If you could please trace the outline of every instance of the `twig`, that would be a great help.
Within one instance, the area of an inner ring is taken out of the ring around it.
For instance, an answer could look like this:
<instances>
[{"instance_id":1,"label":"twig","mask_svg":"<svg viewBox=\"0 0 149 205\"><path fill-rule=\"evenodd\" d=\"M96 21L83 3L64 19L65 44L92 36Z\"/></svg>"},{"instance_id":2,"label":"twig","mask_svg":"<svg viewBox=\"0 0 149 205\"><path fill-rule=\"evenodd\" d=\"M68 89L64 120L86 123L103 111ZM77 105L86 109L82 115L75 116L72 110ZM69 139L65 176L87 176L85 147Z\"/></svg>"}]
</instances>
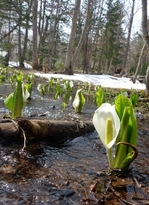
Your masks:
<instances>
[{"instance_id":1,"label":"twig","mask_svg":"<svg viewBox=\"0 0 149 205\"><path fill-rule=\"evenodd\" d=\"M114 190L112 186L109 187L109 188L113 193L115 196L119 198L119 200L120 200L126 204L129 205L135 205L132 203L127 201L123 198L122 198L121 194Z\"/></svg>"},{"instance_id":2,"label":"twig","mask_svg":"<svg viewBox=\"0 0 149 205\"><path fill-rule=\"evenodd\" d=\"M141 197L133 196L132 199L136 200L140 200L143 201L141 200L149 202L149 198L145 198Z\"/></svg>"},{"instance_id":3,"label":"twig","mask_svg":"<svg viewBox=\"0 0 149 205\"><path fill-rule=\"evenodd\" d=\"M132 178L134 182L137 187L137 188L141 188L142 186L142 184L139 184L137 179L134 174L133 170L131 171L132 175Z\"/></svg>"},{"instance_id":4,"label":"twig","mask_svg":"<svg viewBox=\"0 0 149 205\"><path fill-rule=\"evenodd\" d=\"M24 142L22 150L23 152L26 147L26 140L27 142L26 138L25 131L21 128L19 124L12 119L9 118L8 121L6 120L7 122L10 121L8 122L12 122L12 123L16 129L16 130L20 131L18 130L21 130L24 140Z\"/></svg>"},{"instance_id":5,"label":"twig","mask_svg":"<svg viewBox=\"0 0 149 205\"><path fill-rule=\"evenodd\" d=\"M18 124L20 131L21 129L24 140L24 144L22 150L23 152L26 147L26 140L27 142L25 132Z\"/></svg>"},{"instance_id":6,"label":"twig","mask_svg":"<svg viewBox=\"0 0 149 205\"><path fill-rule=\"evenodd\" d=\"M12 122L16 128L17 130L18 128L18 126L21 131L24 139L24 142L22 150L23 152L26 147L26 140L25 131L20 127L21 126L17 124L19 123L17 123L13 120L11 118Z\"/></svg>"}]
</instances>

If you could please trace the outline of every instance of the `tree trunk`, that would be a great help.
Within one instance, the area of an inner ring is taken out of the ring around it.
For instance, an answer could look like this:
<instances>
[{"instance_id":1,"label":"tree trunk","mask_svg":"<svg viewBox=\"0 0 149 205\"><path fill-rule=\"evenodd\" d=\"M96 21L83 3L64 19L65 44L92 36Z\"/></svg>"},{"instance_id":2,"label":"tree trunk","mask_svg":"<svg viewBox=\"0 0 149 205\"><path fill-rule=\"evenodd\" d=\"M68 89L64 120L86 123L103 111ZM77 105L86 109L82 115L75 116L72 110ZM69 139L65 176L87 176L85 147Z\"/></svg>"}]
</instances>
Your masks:
<instances>
[{"instance_id":1,"label":"tree trunk","mask_svg":"<svg viewBox=\"0 0 149 205\"><path fill-rule=\"evenodd\" d=\"M149 68L148 66L146 73L146 77L145 82L146 80L146 91L145 89L146 93L147 97L149 94Z\"/></svg>"},{"instance_id":2,"label":"tree trunk","mask_svg":"<svg viewBox=\"0 0 149 205\"><path fill-rule=\"evenodd\" d=\"M71 59L72 61L73 49L74 40L76 33L77 19L80 8L80 4L81 0L76 0L75 2L75 6L73 14L72 23L71 31L68 45L67 50L65 64L65 73L71 75L73 74L72 64Z\"/></svg>"},{"instance_id":3,"label":"tree trunk","mask_svg":"<svg viewBox=\"0 0 149 205\"><path fill-rule=\"evenodd\" d=\"M38 37L37 22L37 16L38 2L37 0L33 0L33 13L32 11L33 15L33 57L32 64L32 68L36 70L38 69L38 39L37 35Z\"/></svg>"},{"instance_id":4,"label":"tree trunk","mask_svg":"<svg viewBox=\"0 0 149 205\"><path fill-rule=\"evenodd\" d=\"M112 66L113 58L112 56L110 60L110 61L106 75L107 74L109 74Z\"/></svg>"},{"instance_id":5,"label":"tree trunk","mask_svg":"<svg viewBox=\"0 0 149 205\"><path fill-rule=\"evenodd\" d=\"M149 36L148 32L147 19L147 0L142 0L142 27L143 35L149 49Z\"/></svg>"},{"instance_id":6,"label":"tree trunk","mask_svg":"<svg viewBox=\"0 0 149 205\"><path fill-rule=\"evenodd\" d=\"M6 57L5 55L4 65L7 66L9 65L9 61L11 54L11 49L8 49L7 52ZM11 42L10 33L7 38L7 41L9 45ZM8 23L9 33L10 31L10 26L11 22L9 19ZM10 11L9 13L9 18L10 16Z\"/></svg>"},{"instance_id":7,"label":"tree trunk","mask_svg":"<svg viewBox=\"0 0 149 205\"><path fill-rule=\"evenodd\" d=\"M25 30L24 41L23 50L23 54L24 60L28 60L27 57L27 48L28 50L27 46L29 37L28 38L28 33L30 20L30 16L32 5L32 1L30 2L28 2L28 10L26 12L26 21Z\"/></svg>"},{"instance_id":8,"label":"tree trunk","mask_svg":"<svg viewBox=\"0 0 149 205\"><path fill-rule=\"evenodd\" d=\"M123 62L122 67L122 73L120 74L124 74L125 72L125 71L127 60L129 50L130 42L131 33L132 25L133 21L134 13L135 0L131 1L133 2L132 6L130 19L128 33L126 45L125 53Z\"/></svg>"},{"instance_id":9,"label":"tree trunk","mask_svg":"<svg viewBox=\"0 0 149 205\"><path fill-rule=\"evenodd\" d=\"M84 41L82 48L84 49L82 49L83 53L83 59L82 63L83 69L83 73L89 74L88 73L89 63L88 48L88 34L85 39L85 43Z\"/></svg>"},{"instance_id":10,"label":"tree trunk","mask_svg":"<svg viewBox=\"0 0 149 205\"><path fill-rule=\"evenodd\" d=\"M136 71L133 79L132 78L133 83L135 83L137 78L137 76L140 70L141 65L141 61L145 50L147 45L147 43L145 42L141 50L141 51L137 65Z\"/></svg>"},{"instance_id":11,"label":"tree trunk","mask_svg":"<svg viewBox=\"0 0 149 205\"><path fill-rule=\"evenodd\" d=\"M18 28L18 55L19 67L24 68L24 62L23 64L24 60L22 53L23 55L22 50L22 33L21 28L22 30L22 25L20 24ZM21 0L19 0L18 3L17 8L16 6L16 10L18 14L19 23L20 22L22 23L23 20L22 15L23 15L22 8L22 4Z\"/></svg>"},{"instance_id":12,"label":"tree trunk","mask_svg":"<svg viewBox=\"0 0 149 205\"><path fill-rule=\"evenodd\" d=\"M19 24L18 35L18 52L19 62L19 66L22 68L24 68L24 58L22 54L22 49L21 44L22 40L20 39L22 39L21 34L21 27Z\"/></svg>"},{"instance_id":13,"label":"tree trunk","mask_svg":"<svg viewBox=\"0 0 149 205\"><path fill-rule=\"evenodd\" d=\"M72 64L71 62L72 70L74 68L78 57L78 55L81 49L83 42L85 34L87 30L89 20L90 10L90 4L91 0L88 0L86 12L86 17L84 27L82 32L81 35L80 39L74 54L72 58Z\"/></svg>"},{"instance_id":14,"label":"tree trunk","mask_svg":"<svg viewBox=\"0 0 149 205\"><path fill-rule=\"evenodd\" d=\"M43 140L47 140L52 143L58 143L66 141L69 138L74 138L83 134L93 132L94 128L92 121L65 121L54 120L42 119L18 119L14 121L8 119L4 119L0 120L0 143L5 144L11 143L15 142L16 143L24 140L23 139L22 135L24 131L25 134L25 138L26 136L27 143L35 141Z\"/></svg>"},{"instance_id":15,"label":"tree trunk","mask_svg":"<svg viewBox=\"0 0 149 205\"><path fill-rule=\"evenodd\" d=\"M145 43L147 46L149 50L149 36L148 32L147 19L147 0L142 0L142 29L145 42ZM149 93L149 69L147 69L146 74L146 95L148 95Z\"/></svg>"}]
</instances>

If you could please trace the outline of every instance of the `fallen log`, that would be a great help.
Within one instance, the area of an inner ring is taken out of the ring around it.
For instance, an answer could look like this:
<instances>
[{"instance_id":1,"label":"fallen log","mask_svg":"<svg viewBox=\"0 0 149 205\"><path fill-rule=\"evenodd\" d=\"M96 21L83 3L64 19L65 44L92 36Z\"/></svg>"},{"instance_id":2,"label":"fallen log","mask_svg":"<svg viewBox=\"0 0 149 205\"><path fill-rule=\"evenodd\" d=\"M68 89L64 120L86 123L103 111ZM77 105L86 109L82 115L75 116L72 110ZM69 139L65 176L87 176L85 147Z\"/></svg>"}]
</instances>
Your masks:
<instances>
[{"instance_id":1,"label":"fallen log","mask_svg":"<svg viewBox=\"0 0 149 205\"><path fill-rule=\"evenodd\" d=\"M6 144L14 142L22 142L23 140L23 135L22 130L25 134L25 136L28 143L30 142L42 140L48 140L49 142L56 143L64 142L65 141L69 138L74 138L78 136L84 135L84 134L92 132L94 128L92 121L86 120L88 121L73 121L63 120L65 121L58 120L38 119L29 119L22 118L14 120L4 119L0 120L0 143L2 144Z\"/></svg>"}]
</instances>

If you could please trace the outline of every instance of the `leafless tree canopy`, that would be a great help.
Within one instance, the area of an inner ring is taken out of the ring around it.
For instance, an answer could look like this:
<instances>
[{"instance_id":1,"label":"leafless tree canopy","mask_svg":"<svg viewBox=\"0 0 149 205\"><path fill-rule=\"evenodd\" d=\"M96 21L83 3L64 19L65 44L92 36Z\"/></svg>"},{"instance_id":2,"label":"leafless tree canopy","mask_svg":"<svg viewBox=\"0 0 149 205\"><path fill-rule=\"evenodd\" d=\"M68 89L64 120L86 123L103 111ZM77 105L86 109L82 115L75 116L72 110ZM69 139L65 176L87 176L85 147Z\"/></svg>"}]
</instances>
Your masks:
<instances>
[{"instance_id":1,"label":"leafless tree canopy","mask_svg":"<svg viewBox=\"0 0 149 205\"><path fill-rule=\"evenodd\" d=\"M0 57L1 63L8 65L9 61L19 61L20 67L24 67L24 62L31 64L33 69L44 69L45 72L63 72L67 74L73 74L74 72L93 73L98 74L103 73L120 75L134 75L136 70L142 48L144 44L144 36L148 40L147 21L142 24L143 31L141 28L141 23L137 33L132 33L133 23L139 9L137 8L138 0L129 1L121 0L88 0L84 1L78 0L73 1L63 0L51 1L53 0L28 0L24 1L20 0L7 0L5 1L0 1L1 12L0 17L0 50L1 48ZM145 75L148 63L148 56L145 49L140 62L138 75ZM143 17L147 19L144 12L142 6Z\"/></svg>"}]
</instances>

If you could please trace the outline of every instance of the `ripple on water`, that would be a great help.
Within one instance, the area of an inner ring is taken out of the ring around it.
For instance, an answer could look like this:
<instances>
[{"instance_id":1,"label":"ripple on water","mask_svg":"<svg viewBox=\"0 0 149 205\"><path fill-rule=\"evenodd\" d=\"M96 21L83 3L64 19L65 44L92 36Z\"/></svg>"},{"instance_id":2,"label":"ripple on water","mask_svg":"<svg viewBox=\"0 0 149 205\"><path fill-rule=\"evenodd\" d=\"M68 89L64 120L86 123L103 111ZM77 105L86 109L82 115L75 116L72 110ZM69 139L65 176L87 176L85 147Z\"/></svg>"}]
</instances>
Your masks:
<instances>
[{"instance_id":1,"label":"ripple on water","mask_svg":"<svg viewBox=\"0 0 149 205\"><path fill-rule=\"evenodd\" d=\"M102 199L106 200L107 204L122 204L112 192L106 192L110 180L107 172L108 168L107 159L105 150L98 137L96 132L91 132L93 133L78 137L72 140L68 140L65 144L55 147L47 142L41 142L28 145L25 153L20 152L22 145L14 145L10 147L0 147L0 204L4 205L21 204L26 204L37 205L46 204L50 205L61 204L79 205L86 204L102 204ZM122 179L116 183L115 190L122 195L124 199L135 204L147 204L146 199L149 194L149 142L148 137L149 139L148 121L139 122L138 141L139 157L133 162L134 170L134 175L138 181L139 184L143 184L141 188L136 187L132 178ZM26 115L40 115L48 111L50 120L56 117L58 119L63 118L66 114L69 119L74 118L72 117L81 119L82 115L72 114L72 106L69 105L65 111L61 111L61 100L56 101L50 99L47 95L44 99L35 93L32 99L24 109L23 114ZM91 118L93 113L93 105L89 105L89 113L85 113L85 108L83 115ZM91 185L93 190L97 183L98 185L98 193L91 192ZM6 111L4 108L0 108L0 114L2 114ZM4 102L0 98L0 105Z\"/></svg>"},{"instance_id":2,"label":"ripple on water","mask_svg":"<svg viewBox=\"0 0 149 205\"><path fill-rule=\"evenodd\" d=\"M1 179L1 185L2 189L0 193L0 202L4 202L8 204L16 203L28 203L32 200L32 204L40 203L49 204L47 203L59 204L60 201L66 202L69 204L79 204L81 199L81 193L83 194L82 188L88 184L88 181L92 181L97 177L97 173L99 169L99 162L101 162L103 168L106 168L102 160L106 158L105 153L101 154L100 149L102 150L101 143L97 144L97 135L95 131L93 134L79 137L71 141L68 140L63 146L56 147L52 147L45 143L40 143L36 145L29 145L28 150L29 153L28 156L24 155L23 156L19 155L19 148L17 147L10 148L2 147L3 157L0 162L4 161L2 166L10 166L13 161L15 166L11 166L12 172L0 172L4 175ZM37 151L32 151L32 148L37 149ZM76 186L76 189L73 188Z\"/></svg>"}]
</instances>

